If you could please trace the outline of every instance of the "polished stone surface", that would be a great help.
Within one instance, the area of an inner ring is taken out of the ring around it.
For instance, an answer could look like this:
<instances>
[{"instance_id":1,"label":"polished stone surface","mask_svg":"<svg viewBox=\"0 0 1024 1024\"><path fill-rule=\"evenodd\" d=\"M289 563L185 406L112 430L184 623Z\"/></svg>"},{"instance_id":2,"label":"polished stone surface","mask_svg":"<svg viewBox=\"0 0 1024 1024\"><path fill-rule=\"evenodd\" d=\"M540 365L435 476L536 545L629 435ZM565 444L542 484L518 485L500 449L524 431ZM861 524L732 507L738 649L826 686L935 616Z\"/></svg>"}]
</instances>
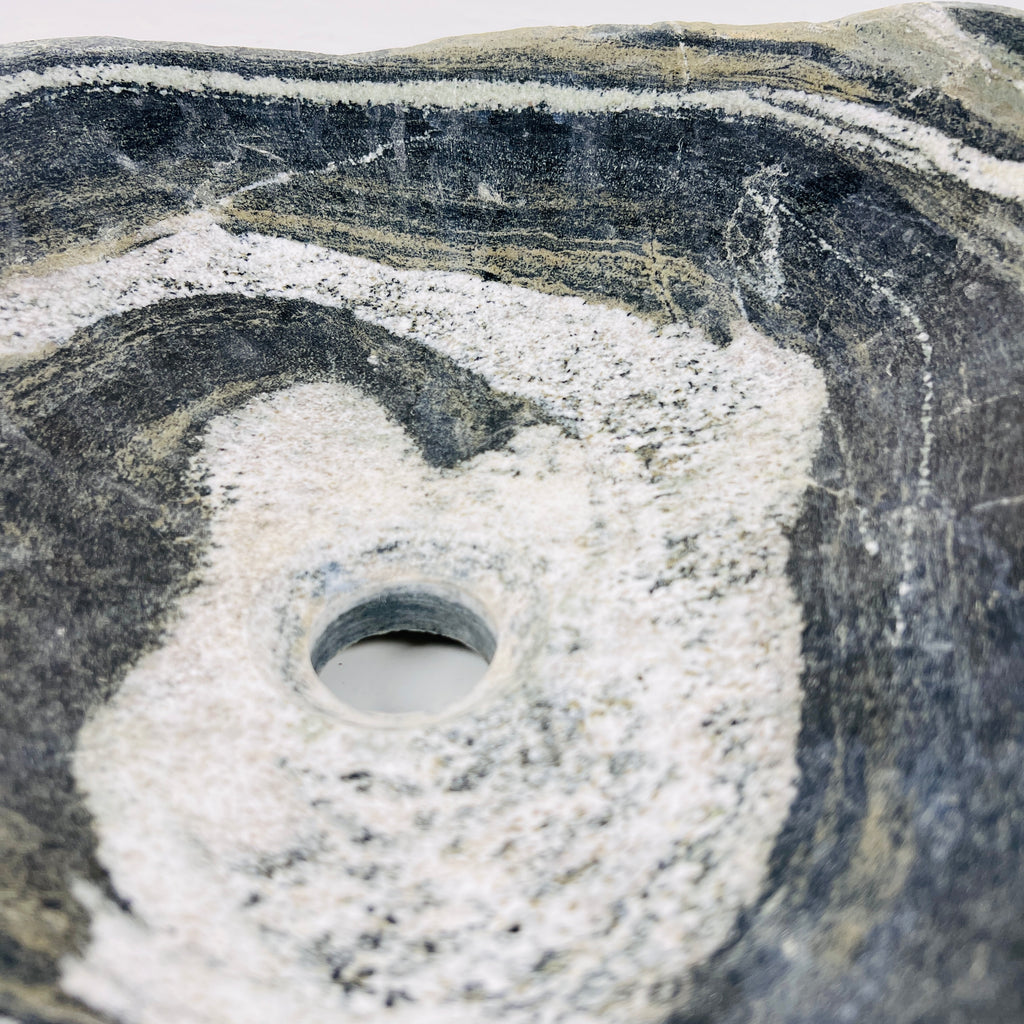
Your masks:
<instances>
[{"instance_id":1,"label":"polished stone surface","mask_svg":"<svg viewBox=\"0 0 1024 1024\"><path fill-rule=\"evenodd\" d=\"M516 32L346 58L83 39L0 50L0 513L0 1013L21 1022L536 1021L1010 1021L1024 1016L1024 352L1024 20L993 8L919 4L820 24L737 29L682 24ZM313 670L356 635L388 628L434 629L475 646L492 664L478 687L441 712L391 715L344 706Z\"/></svg>"}]
</instances>

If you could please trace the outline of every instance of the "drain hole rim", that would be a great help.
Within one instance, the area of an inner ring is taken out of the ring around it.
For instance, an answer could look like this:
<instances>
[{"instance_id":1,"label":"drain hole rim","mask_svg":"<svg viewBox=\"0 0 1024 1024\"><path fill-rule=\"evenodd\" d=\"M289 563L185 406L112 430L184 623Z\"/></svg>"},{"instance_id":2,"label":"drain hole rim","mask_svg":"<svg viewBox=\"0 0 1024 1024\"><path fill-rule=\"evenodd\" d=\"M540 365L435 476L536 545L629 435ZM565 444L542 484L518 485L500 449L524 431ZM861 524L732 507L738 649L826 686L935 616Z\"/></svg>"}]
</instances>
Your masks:
<instances>
[{"instance_id":1,"label":"drain hole rim","mask_svg":"<svg viewBox=\"0 0 1024 1024\"><path fill-rule=\"evenodd\" d=\"M321 629L310 651L310 659L315 673L319 676L322 670L337 654L363 640L399 632L410 632L443 637L456 642L476 653L489 665L493 662L498 645L495 631L487 617L462 595L455 595L447 587L443 590L424 586L396 586L362 598L333 616L325 628Z\"/></svg>"}]
</instances>

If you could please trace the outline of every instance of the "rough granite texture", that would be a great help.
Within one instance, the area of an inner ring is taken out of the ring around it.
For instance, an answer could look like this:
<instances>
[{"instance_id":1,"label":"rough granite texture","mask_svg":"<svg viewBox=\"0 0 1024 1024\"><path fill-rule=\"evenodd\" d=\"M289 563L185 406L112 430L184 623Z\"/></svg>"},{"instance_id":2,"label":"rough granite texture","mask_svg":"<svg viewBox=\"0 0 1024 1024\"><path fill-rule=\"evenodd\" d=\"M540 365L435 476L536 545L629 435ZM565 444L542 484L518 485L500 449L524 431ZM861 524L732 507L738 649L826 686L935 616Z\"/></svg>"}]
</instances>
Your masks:
<instances>
[{"instance_id":1,"label":"rough granite texture","mask_svg":"<svg viewBox=\"0 0 1024 1024\"><path fill-rule=\"evenodd\" d=\"M749 29L677 24L522 31L347 58L86 39L0 47L0 1021L148 1024L364 1021L983 1024L1024 1020L1024 18L998 8L916 4L825 23ZM334 621L365 603L476 623L498 643L479 687L442 713L388 716L345 708L316 677L311 658Z\"/></svg>"}]
</instances>

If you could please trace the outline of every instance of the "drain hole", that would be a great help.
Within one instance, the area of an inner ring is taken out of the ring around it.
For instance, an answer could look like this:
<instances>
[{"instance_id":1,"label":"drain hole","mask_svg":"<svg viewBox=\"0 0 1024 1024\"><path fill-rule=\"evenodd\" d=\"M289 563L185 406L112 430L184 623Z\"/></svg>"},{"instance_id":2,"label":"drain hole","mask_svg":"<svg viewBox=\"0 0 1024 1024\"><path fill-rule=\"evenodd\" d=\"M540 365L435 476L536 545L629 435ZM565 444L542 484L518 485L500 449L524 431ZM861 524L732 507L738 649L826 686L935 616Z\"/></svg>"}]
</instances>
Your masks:
<instances>
[{"instance_id":1,"label":"drain hole","mask_svg":"<svg viewBox=\"0 0 1024 1024\"><path fill-rule=\"evenodd\" d=\"M431 593L401 591L383 594L349 609L332 622L313 647L311 658L315 670L329 690L347 705L360 711L397 714L413 712L438 713L468 694L484 675L497 645L492 630L481 617L463 605Z\"/></svg>"}]
</instances>

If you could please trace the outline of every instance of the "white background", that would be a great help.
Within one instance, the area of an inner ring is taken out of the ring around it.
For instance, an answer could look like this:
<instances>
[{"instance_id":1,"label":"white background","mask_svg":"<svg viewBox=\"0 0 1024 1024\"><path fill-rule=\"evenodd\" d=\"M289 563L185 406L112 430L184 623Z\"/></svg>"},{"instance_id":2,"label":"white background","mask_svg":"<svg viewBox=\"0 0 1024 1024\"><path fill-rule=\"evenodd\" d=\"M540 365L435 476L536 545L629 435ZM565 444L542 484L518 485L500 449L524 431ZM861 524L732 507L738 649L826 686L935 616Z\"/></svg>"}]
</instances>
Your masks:
<instances>
[{"instance_id":1,"label":"white background","mask_svg":"<svg viewBox=\"0 0 1024 1024\"><path fill-rule=\"evenodd\" d=\"M877 6L872 0L701 0L509 0L446 0L437 4L421 0L162 0L0 0L0 42L89 35L119 36L138 39L307 50L338 54L418 44L443 36L532 26L613 23L640 24L666 20L715 22L721 24L762 24L781 21L828 20ZM1008 5L1024 11L1024 0L1017 0Z\"/></svg>"}]
</instances>

